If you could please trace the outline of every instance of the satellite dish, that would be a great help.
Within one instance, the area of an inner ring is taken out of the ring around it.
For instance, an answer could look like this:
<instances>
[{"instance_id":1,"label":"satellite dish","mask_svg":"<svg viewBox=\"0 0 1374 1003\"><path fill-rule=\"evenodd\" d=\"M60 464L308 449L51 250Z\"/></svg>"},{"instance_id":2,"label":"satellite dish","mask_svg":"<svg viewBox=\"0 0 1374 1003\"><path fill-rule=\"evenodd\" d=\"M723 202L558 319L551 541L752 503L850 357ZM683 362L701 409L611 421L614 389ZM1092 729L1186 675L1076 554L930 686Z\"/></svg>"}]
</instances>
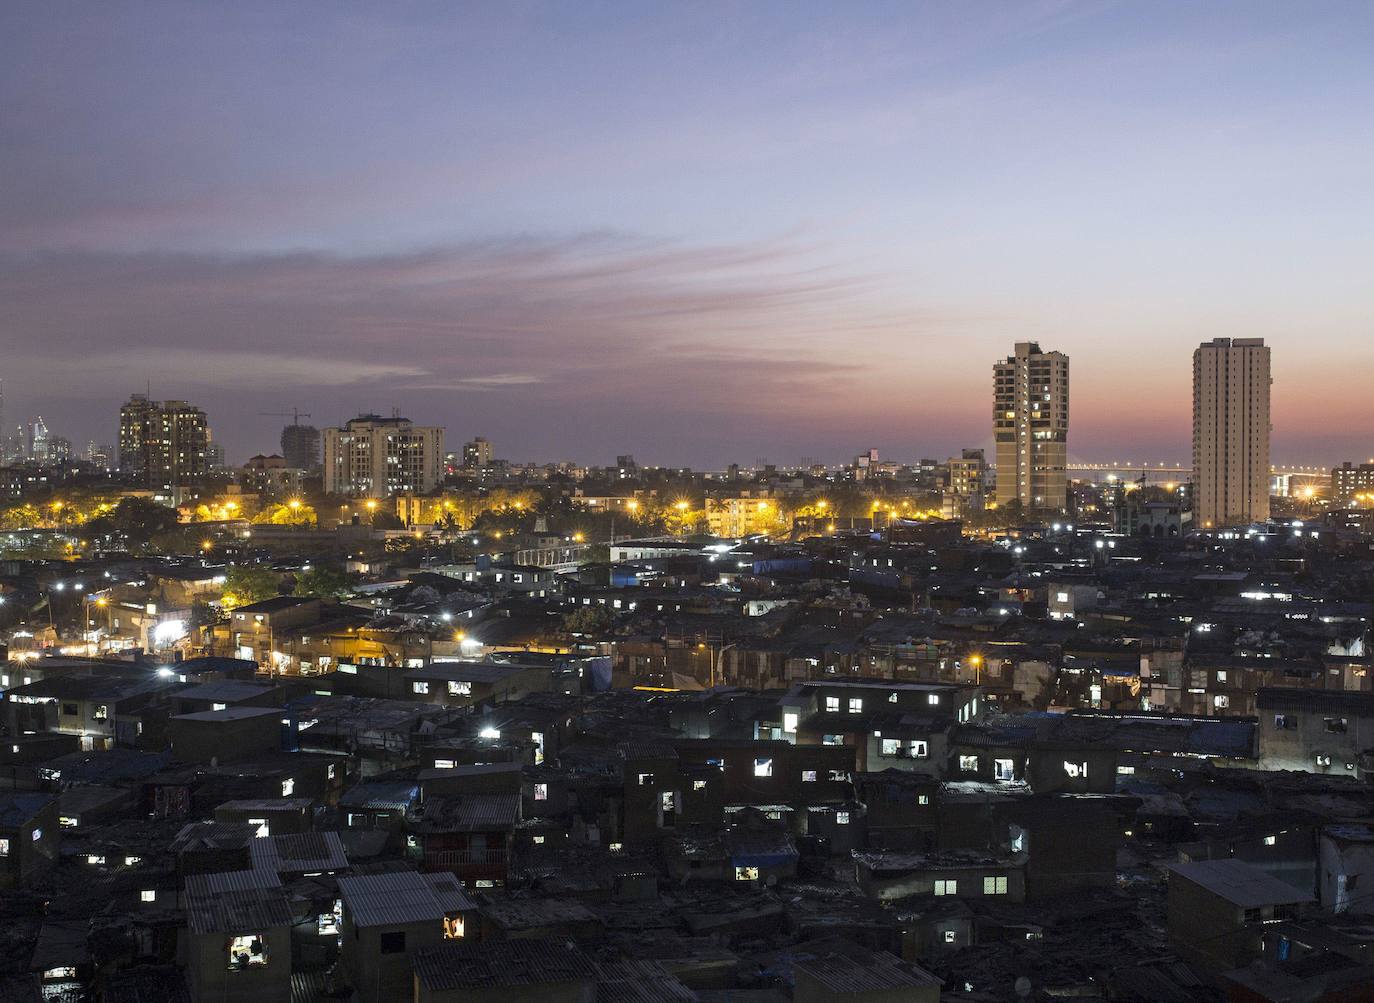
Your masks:
<instances>
[{"instance_id":1,"label":"satellite dish","mask_svg":"<svg viewBox=\"0 0 1374 1003\"><path fill-rule=\"evenodd\" d=\"M1032 984L1030 979L1025 976L1019 976L1014 983L1014 990L1019 998L1028 998L1032 990Z\"/></svg>"}]
</instances>

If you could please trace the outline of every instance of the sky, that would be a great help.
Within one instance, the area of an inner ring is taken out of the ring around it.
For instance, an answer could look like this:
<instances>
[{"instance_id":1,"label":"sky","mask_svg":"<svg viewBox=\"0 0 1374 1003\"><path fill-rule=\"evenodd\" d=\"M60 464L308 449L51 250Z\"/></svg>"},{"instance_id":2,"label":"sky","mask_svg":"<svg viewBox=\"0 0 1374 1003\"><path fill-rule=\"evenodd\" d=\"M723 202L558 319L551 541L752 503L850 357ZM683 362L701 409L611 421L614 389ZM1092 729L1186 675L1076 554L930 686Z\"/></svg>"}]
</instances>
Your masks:
<instances>
[{"instance_id":1,"label":"sky","mask_svg":"<svg viewBox=\"0 0 1374 1003\"><path fill-rule=\"evenodd\" d=\"M78 444L114 441L119 403L137 390L200 404L232 462L276 448L282 413L296 406L322 427L370 410L446 426L450 448L484 434L507 459L611 463L617 453L664 465L841 462L872 446L893 459L941 458L991 441L991 364L1025 339L1071 355L1071 458L1186 463L1191 433L1191 349L1213 336L1262 337L1274 348L1274 460L1313 464L1374 457L1374 59L1374 6L1366 2L788 2L278 2L68 4L13 0L0 6L0 369L8 428L36 415Z\"/></svg>"}]
</instances>

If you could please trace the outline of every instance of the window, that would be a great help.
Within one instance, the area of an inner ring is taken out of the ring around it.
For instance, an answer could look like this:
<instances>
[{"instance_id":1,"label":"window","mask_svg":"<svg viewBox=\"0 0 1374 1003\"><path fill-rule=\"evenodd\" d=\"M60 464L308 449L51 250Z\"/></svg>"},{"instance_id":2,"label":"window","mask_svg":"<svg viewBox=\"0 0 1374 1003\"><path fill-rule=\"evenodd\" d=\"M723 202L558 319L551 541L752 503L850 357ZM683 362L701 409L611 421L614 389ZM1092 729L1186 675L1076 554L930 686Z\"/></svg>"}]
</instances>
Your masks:
<instances>
[{"instance_id":1,"label":"window","mask_svg":"<svg viewBox=\"0 0 1374 1003\"><path fill-rule=\"evenodd\" d=\"M1214 709L1225 709L1229 708L1229 694L1215 694L1213 699Z\"/></svg>"},{"instance_id":2,"label":"window","mask_svg":"<svg viewBox=\"0 0 1374 1003\"><path fill-rule=\"evenodd\" d=\"M837 825L848 825L850 822L850 812L846 811L837 811L835 814L835 820Z\"/></svg>"},{"instance_id":3,"label":"window","mask_svg":"<svg viewBox=\"0 0 1374 1003\"><path fill-rule=\"evenodd\" d=\"M944 943L951 944L955 943L957 938L956 931L952 930L944 930L943 934Z\"/></svg>"},{"instance_id":4,"label":"window","mask_svg":"<svg viewBox=\"0 0 1374 1003\"><path fill-rule=\"evenodd\" d=\"M141 857L134 855L127 855L124 859L125 866L135 866L141 861Z\"/></svg>"},{"instance_id":5,"label":"window","mask_svg":"<svg viewBox=\"0 0 1374 1003\"><path fill-rule=\"evenodd\" d=\"M240 971L267 965L268 961L265 937L259 933L252 935L236 936L231 939L228 950L228 971Z\"/></svg>"},{"instance_id":6,"label":"window","mask_svg":"<svg viewBox=\"0 0 1374 1003\"><path fill-rule=\"evenodd\" d=\"M738 881L754 881L759 879L759 869L755 866L737 866L735 869L735 879Z\"/></svg>"},{"instance_id":7,"label":"window","mask_svg":"<svg viewBox=\"0 0 1374 1003\"><path fill-rule=\"evenodd\" d=\"M1215 673L1215 680L1218 684L1227 682L1228 675L1226 670L1217 670Z\"/></svg>"},{"instance_id":8,"label":"window","mask_svg":"<svg viewBox=\"0 0 1374 1003\"><path fill-rule=\"evenodd\" d=\"M547 838L543 835L536 835L532 837L533 845L543 845Z\"/></svg>"},{"instance_id":9,"label":"window","mask_svg":"<svg viewBox=\"0 0 1374 1003\"><path fill-rule=\"evenodd\" d=\"M108 717L108 709L107 705L97 705L94 711L93 716L94 720L99 721L106 721Z\"/></svg>"},{"instance_id":10,"label":"window","mask_svg":"<svg viewBox=\"0 0 1374 1003\"><path fill-rule=\"evenodd\" d=\"M86 861L88 865L97 866L103 866L107 859L102 855L92 854L86 856Z\"/></svg>"},{"instance_id":11,"label":"window","mask_svg":"<svg viewBox=\"0 0 1374 1003\"><path fill-rule=\"evenodd\" d=\"M848 712L851 714L857 714L862 713L863 702L862 698L849 698L848 703Z\"/></svg>"},{"instance_id":12,"label":"window","mask_svg":"<svg viewBox=\"0 0 1374 1003\"><path fill-rule=\"evenodd\" d=\"M753 773L755 777L771 777L773 770L773 762L771 758L755 758L754 761Z\"/></svg>"},{"instance_id":13,"label":"window","mask_svg":"<svg viewBox=\"0 0 1374 1003\"><path fill-rule=\"evenodd\" d=\"M449 696L466 696L471 695L472 689L472 684L468 681L448 681L447 687Z\"/></svg>"},{"instance_id":14,"label":"window","mask_svg":"<svg viewBox=\"0 0 1374 1003\"><path fill-rule=\"evenodd\" d=\"M975 755L959 755L959 770L966 772L976 772L979 767L979 758Z\"/></svg>"},{"instance_id":15,"label":"window","mask_svg":"<svg viewBox=\"0 0 1374 1003\"><path fill-rule=\"evenodd\" d=\"M534 785L533 800L538 801L543 801L547 800L548 792L548 787L547 783L537 783Z\"/></svg>"},{"instance_id":16,"label":"window","mask_svg":"<svg viewBox=\"0 0 1374 1003\"><path fill-rule=\"evenodd\" d=\"M930 802L929 795L925 794L919 794L917 797L917 804L920 806L928 806Z\"/></svg>"},{"instance_id":17,"label":"window","mask_svg":"<svg viewBox=\"0 0 1374 1003\"><path fill-rule=\"evenodd\" d=\"M389 954L404 953L406 949L406 937L404 931L387 931L380 934L380 953Z\"/></svg>"},{"instance_id":18,"label":"window","mask_svg":"<svg viewBox=\"0 0 1374 1003\"><path fill-rule=\"evenodd\" d=\"M1274 716L1274 725L1276 729L1283 730L1295 730L1297 727L1297 719L1292 716L1280 714Z\"/></svg>"},{"instance_id":19,"label":"window","mask_svg":"<svg viewBox=\"0 0 1374 1003\"><path fill-rule=\"evenodd\" d=\"M1266 846L1275 846L1278 838L1274 835L1266 835L1263 839L1263 844Z\"/></svg>"},{"instance_id":20,"label":"window","mask_svg":"<svg viewBox=\"0 0 1374 1003\"><path fill-rule=\"evenodd\" d=\"M817 782L818 775L816 770L803 770L801 778L803 783L813 782Z\"/></svg>"},{"instance_id":21,"label":"window","mask_svg":"<svg viewBox=\"0 0 1374 1003\"><path fill-rule=\"evenodd\" d=\"M1345 734L1347 731L1347 718L1326 718L1324 721L1324 727L1326 732L1336 734Z\"/></svg>"},{"instance_id":22,"label":"window","mask_svg":"<svg viewBox=\"0 0 1374 1003\"><path fill-rule=\"evenodd\" d=\"M77 703L63 703L61 706L61 714L64 716L77 716L79 711Z\"/></svg>"},{"instance_id":23,"label":"window","mask_svg":"<svg viewBox=\"0 0 1374 1003\"><path fill-rule=\"evenodd\" d=\"M270 832L268 821L264 818L249 818L247 821L249 825L257 826L255 834L259 838L268 836Z\"/></svg>"},{"instance_id":24,"label":"window","mask_svg":"<svg viewBox=\"0 0 1374 1003\"><path fill-rule=\"evenodd\" d=\"M823 745L832 746L838 746L843 745L843 736L839 735L823 735Z\"/></svg>"},{"instance_id":25,"label":"window","mask_svg":"<svg viewBox=\"0 0 1374 1003\"><path fill-rule=\"evenodd\" d=\"M693 780L693 791L699 791L704 790L708 783L704 780Z\"/></svg>"},{"instance_id":26,"label":"window","mask_svg":"<svg viewBox=\"0 0 1374 1003\"><path fill-rule=\"evenodd\" d=\"M832 782L844 782L849 780L848 772L844 770L828 770L828 779Z\"/></svg>"},{"instance_id":27,"label":"window","mask_svg":"<svg viewBox=\"0 0 1374 1003\"><path fill-rule=\"evenodd\" d=\"M464 918L460 915L444 916L444 939L460 939L464 937L465 933L465 923Z\"/></svg>"},{"instance_id":28,"label":"window","mask_svg":"<svg viewBox=\"0 0 1374 1003\"><path fill-rule=\"evenodd\" d=\"M796 733L799 722L799 714L796 712L784 712L783 719L783 731L789 733Z\"/></svg>"},{"instance_id":29,"label":"window","mask_svg":"<svg viewBox=\"0 0 1374 1003\"><path fill-rule=\"evenodd\" d=\"M452 759L436 759L434 762L434 768L439 769L454 769L456 766L456 761Z\"/></svg>"},{"instance_id":30,"label":"window","mask_svg":"<svg viewBox=\"0 0 1374 1003\"><path fill-rule=\"evenodd\" d=\"M429 692L429 683L426 681L416 681L412 683L412 689L415 694L427 695Z\"/></svg>"},{"instance_id":31,"label":"window","mask_svg":"<svg viewBox=\"0 0 1374 1003\"><path fill-rule=\"evenodd\" d=\"M1014 765L1013 760L1009 759L998 758L994 760L994 775L996 780L1001 781L1010 781L1014 780Z\"/></svg>"},{"instance_id":32,"label":"window","mask_svg":"<svg viewBox=\"0 0 1374 1003\"><path fill-rule=\"evenodd\" d=\"M1087 775L1087 769L1086 762L1080 763L1065 761L1063 765L1066 776L1072 779L1086 779Z\"/></svg>"},{"instance_id":33,"label":"window","mask_svg":"<svg viewBox=\"0 0 1374 1003\"><path fill-rule=\"evenodd\" d=\"M888 702L894 704L898 703L898 693L894 691L890 694L888 698Z\"/></svg>"},{"instance_id":34,"label":"window","mask_svg":"<svg viewBox=\"0 0 1374 1003\"><path fill-rule=\"evenodd\" d=\"M1333 758L1328 754L1317 753L1315 757L1315 763L1317 767L1330 767Z\"/></svg>"},{"instance_id":35,"label":"window","mask_svg":"<svg viewBox=\"0 0 1374 1003\"><path fill-rule=\"evenodd\" d=\"M222 711L227 709L227 704L220 702L212 702L212 711Z\"/></svg>"},{"instance_id":36,"label":"window","mask_svg":"<svg viewBox=\"0 0 1374 1003\"><path fill-rule=\"evenodd\" d=\"M673 811L675 808L675 796L673 791L665 791L661 793L661 806L664 811Z\"/></svg>"},{"instance_id":37,"label":"window","mask_svg":"<svg viewBox=\"0 0 1374 1003\"><path fill-rule=\"evenodd\" d=\"M938 896L953 895L957 894L957 881L953 879L937 879L934 883L934 894Z\"/></svg>"},{"instance_id":38,"label":"window","mask_svg":"<svg viewBox=\"0 0 1374 1003\"><path fill-rule=\"evenodd\" d=\"M655 776L651 773L640 773L638 776L638 783L640 786L644 786L652 784Z\"/></svg>"},{"instance_id":39,"label":"window","mask_svg":"<svg viewBox=\"0 0 1374 1003\"><path fill-rule=\"evenodd\" d=\"M918 758L922 759L928 757L928 743L923 740L912 740L909 745L910 755L913 758Z\"/></svg>"},{"instance_id":40,"label":"window","mask_svg":"<svg viewBox=\"0 0 1374 1003\"><path fill-rule=\"evenodd\" d=\"M825 699L825 710L828 712L838 712L840 708L840 701L838 696L827 696Z\"/></svg>"},{"instance_id":41,"label":"window","mask_svg":"<svg viewBox=\"0 0 1374 1003\"><path fill-rule=\"evenodd\" d=\"M10 853L10 839L6 837L0 837L0 857L7 857Z\"/></svg>"},{"instance_id":42,"label":"window","mask_svg":"<svg viewBox=\"0 0 1374 1003\"><path fill-rule=\"evenodd\" d=\"M939 705L940 701L940 695L937 693L930 693L928 696L928 705Z\"/></svg>"},{"instance_id":43,"label":"window","mask_svg":"<svg viewBox=\"0 0 1374 1003\"><path fill-rule=\"evenodd\" d=\"M1008 886L1007 884L1008 880L1006 876L992 876L983 878L983 895L1002 895L1007 894Z\"/></svg>"},{"instance_id":44,"label":"window","mask_svg":"<svg viewBox=\"0 0 1374 1003\"><path fill-rule=\"evenodd\" d=\"M156 901L156 891L154 890L145 889L140 891L140 901L144 903L152 903Z\"/></svg>"},{"instance_id":45,"label":"window","mask_svg":"<svg viewBox=\"0 0 1374 1003\"><path fill-rule=\"evenodd\" d=\"M901 742L897 739L881 739L881 752L884 757L894 757L900 755Z\"/></svg>"},{"instance_id":46,"label":"window","mask_svg":"<svg viewBox=\"0 0 1374 1003\"><path fill-rule=\"evenodd\" d=\"M286 778L281 783L281 797L290 797L294 792L295 785L294 778Z\"/></svg>"}]
</instances>

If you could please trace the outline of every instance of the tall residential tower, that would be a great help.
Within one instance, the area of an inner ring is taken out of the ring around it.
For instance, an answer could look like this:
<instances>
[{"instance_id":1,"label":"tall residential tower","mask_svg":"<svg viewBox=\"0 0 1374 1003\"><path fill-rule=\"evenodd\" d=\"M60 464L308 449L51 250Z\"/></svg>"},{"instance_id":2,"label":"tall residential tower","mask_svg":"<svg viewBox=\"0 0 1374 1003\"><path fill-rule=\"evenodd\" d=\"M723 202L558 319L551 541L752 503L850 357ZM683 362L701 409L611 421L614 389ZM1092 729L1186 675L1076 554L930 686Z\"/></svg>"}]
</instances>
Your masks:
<instances>
[{"instance_id":1,"label":"tall residential tower","mask_svg":"<svg viewBox=\"0 0 1374 1003\"><path fill-rule=\"evenodd\" d=\"M1017 500L1027 509L1065 509L1067 498L1067 443L1069 408L1069 357L1061 352L1042 352L1037 342L1016 343L1015 354L994 365L994 432L996 444L996 502L1002 508Z\"/></svg>"},{"instance_id":2,"label":"tall residential tower","mask_svg":"<svg viewBox=\"0 0 1374 1003\"><path fill-rule=\"evenodd\" d=\"M444 428L418 426L398 415L387 418L370 413L348 421L343 428L323 429L323 462L324 488L327 493L377 498L384 498L403 493L425 494L442 484L444 473Z\"/></svg>"},{"instance_id":3,"label":"tall residential tower","mask_svg":"<svg viewBox=\"0 0 1374 1003\"><path fill-rule=\"evenodd\" d=\"M1271 354L1262 339L1217 338L1195 349L1193 363L1193 526L1202 529L1264 521L1269 517Z\"/></svg>"}]
</instances>

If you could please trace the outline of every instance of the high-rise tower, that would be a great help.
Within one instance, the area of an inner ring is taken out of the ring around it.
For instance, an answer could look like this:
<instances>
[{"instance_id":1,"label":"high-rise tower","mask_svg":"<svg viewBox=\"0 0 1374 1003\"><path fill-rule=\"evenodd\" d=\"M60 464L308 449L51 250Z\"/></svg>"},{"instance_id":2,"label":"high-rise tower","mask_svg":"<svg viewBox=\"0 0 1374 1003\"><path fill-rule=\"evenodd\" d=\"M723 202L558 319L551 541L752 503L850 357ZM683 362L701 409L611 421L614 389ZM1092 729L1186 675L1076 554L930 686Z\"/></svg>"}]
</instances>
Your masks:
<instances>
[{"instance_id":1,"label":"high-rise tower","mask_svg":"<svg viewBox=\"0 0 1374 1003\"><path fill-rule=\"evenodd\" d=\"M1271 352L1261 339L1217 338L1195 349L1193 363L1193 526L1203 529L1265 521L1269 517Z\"/></svg>"},{"instance_id":2,"label":"high-rise tower","mask_svg":"<svg viewBox=\"0 0 1374 1003\"><path fill-rule=\"evenodd\" d=\"M999 507L1018 501L1027 509L1064 509L1067 497L1067 443L1069 408L1069 357L1061 352L1042 352L1037 342L1016 343L1014 354L994 365L994 433L996 444L996 499Z\"/></svg>"}]
</instances>

